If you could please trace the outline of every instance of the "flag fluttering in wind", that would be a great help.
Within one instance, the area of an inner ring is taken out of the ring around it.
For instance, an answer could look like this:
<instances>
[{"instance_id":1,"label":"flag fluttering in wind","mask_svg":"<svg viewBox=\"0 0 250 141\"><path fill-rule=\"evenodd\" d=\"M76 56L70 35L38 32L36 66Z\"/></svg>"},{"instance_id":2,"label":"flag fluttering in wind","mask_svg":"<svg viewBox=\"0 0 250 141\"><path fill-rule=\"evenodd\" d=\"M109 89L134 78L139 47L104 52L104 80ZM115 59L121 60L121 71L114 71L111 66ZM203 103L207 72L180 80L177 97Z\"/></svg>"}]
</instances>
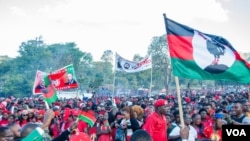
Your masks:
<instances>
[{"instance_id":1,"label":"flag fluttering in wind","mask_svg":"<svg viewBox=\"0 0 250 141\"><path fill-rule=\"evenodd\" d=\"M90 125L92 128L93 126L96 121L96 119L94 113L90 112L82 111L80 115L78 117L79 119L84 121Z\"/></svg>"},{"instance_id":2,"label":"flag fluttering in wind","mask_svg":"<svg viewBox=\"0 0 250 141\"><path fill-rule=\"evenodd\" d=\"M147 56L138 62L132 61L128 61L130 60L125 59L116 53L115 60L115 70L119 71L123 71L129 73L133 73L142 71L152 68L152 62L151 55Z\"/></svg>"},{"instance_id":3,"label":"flag fluttering in wind","mask_svg":"<svg viewBox=\"0 0 250 141\"><path fill-rule=\"evenodd\" d=\"M55 102L58 98L56 89L54 88L52 84L50 84L46 89L42 90L44 98L44 99L47 103L51 103Z\"/></svg>"},{"instance_id":4,"label":"flag fluttering in wind","mask_svg":"<svg viewBox=\"0 0 250 141\"><path fill-rule=\"evenodd\" d=\"M52 83L54 87L58 90L63 90L67 89L78 88L78 83L76 77L74 68L72 64L69 65L64 67L49 74L48 76Z\"/></svg>"},{"instance_id":5,"label":"flag fluttering in wind","mask_svg":"<svg viewBox=\"0 0 250 141\"><path fill-rule=\"evenodd\" d=\"M37 70L34 83L33 88L33 94L42 94L42 90L46 88L50 83L50 81L48 77L48 73L40 71L41 70Z\"/></svg>"},{"instance_id":6,"label":"flag fluttering in wind","mask_svg":"<svg viewBox=\"0 0 250 141\"><path fill-rule=\"evenodd\" d=\"M167 18L164 16L167 33L167 37L168 45L170 53L171 60L171 64L173 68L173 75L184 78L206 80L224 80L235 81L243 83L250 83L250 64L245 61L233 47L225 38L215 35L207 34L172 20Z\"/></svg>"}]
</instances>

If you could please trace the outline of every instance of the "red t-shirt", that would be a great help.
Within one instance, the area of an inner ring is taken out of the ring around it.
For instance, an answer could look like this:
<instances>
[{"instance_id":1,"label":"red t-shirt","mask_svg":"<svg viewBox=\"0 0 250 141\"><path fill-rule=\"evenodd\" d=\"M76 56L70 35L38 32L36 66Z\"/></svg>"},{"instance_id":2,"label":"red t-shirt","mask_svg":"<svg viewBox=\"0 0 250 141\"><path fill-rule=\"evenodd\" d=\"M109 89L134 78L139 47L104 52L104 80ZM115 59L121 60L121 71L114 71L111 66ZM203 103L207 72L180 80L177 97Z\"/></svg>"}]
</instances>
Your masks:
<instances>
[{"instance_id":1,"label":"red t-shirt","mask_svg":"<svg viewBox=\"0 0 250 141\"><path fill-rule=\"evenodd\" d=\"M153 112L152 115L149 116L146 120L145 124L143 125L143 129L147 131L150 135L152 137L153 141L166 141L167 139L167 122L165 116L162 116L155 112Z\"/></svg>"}]
</instances>

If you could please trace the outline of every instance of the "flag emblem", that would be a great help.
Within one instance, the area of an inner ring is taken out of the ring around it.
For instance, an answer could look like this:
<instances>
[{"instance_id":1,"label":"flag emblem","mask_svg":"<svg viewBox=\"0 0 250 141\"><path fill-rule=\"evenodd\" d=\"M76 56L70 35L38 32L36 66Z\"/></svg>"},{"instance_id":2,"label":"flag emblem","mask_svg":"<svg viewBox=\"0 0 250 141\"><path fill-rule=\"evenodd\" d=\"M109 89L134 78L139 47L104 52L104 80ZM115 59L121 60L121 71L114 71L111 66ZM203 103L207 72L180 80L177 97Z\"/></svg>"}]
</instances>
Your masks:
<instances>
[{"instance_id":1,"label":"flag emblem","mask_svg":"<svg viewBox=\"0 0 250 141\"><path fill-rule=\"evenodd\" d=\"M193 42L192 40L193 52L193 57L197 65L202 69L210 73L215 74L222 73L232 66L235 61L235 56L232 50L226 45L219 41L222 39L218 39L211 37L207 36L204 34L197 31L194 31Z\"/></svg>"}]
</instances>

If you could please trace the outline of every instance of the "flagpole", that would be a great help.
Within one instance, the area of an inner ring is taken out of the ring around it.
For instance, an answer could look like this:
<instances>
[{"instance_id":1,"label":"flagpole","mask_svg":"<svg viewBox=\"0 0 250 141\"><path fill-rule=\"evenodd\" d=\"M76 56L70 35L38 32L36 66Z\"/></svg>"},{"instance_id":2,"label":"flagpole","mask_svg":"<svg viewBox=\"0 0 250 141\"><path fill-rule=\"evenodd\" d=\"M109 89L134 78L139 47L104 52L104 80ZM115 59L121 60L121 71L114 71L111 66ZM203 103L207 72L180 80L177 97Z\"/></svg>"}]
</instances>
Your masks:
<instances>
[{"instance_id":1,"label":"flagpole","mask_svg":"<svg viewBox=\"0 0 250 141\"><path fill-rule=\"evenodd\" d=\"M150 96L152 96L152 71L153 65L151 68L151 74L150 87ZM152 59L150 60L152 61ZM152 64L152 62L150 63Z\"/></svg>"},{"instance_id":2,"label":"flagpole","mask_svg":"<svg viewBox=\"0 0 250 141\"><path fill-rule=\"evenodd\" d=\"M175 80L177 92L177 96L178 104L180 119L182 129L183 128L185 127L183 114L182 101L180 89L179 83L179 79L176 75L175 78ZM168 33L167 25L168 27L167 22L167 18L165 13L163 14L164 20L165 25L166 33Z\"/></svg>"},{"instance_id":3,"label":"flagpole","mask_svg":"<svg viewBox=\"0 0 250 141\"><path fill-rule=\"evenodd\" d=\"M181 126L183 129L185 127L183 115L182 101L180 89L179 83L179 79L176 75L175 77L175 80L177 92L178 105L180 118Z\"/></svg>"},{"instance_id":4,"label":"flagpole","mask_svg":"<svg viewBox=\"0 0 250 141\"><path fill-rule=\"evenodd\" d=\"M50 109L48 104L47 101L44 100L45 106L47 111L48 110Z\"/></svg>"},{"instance_id":5,"label":"flagpole","mask_svg":"<svg viewBox=\"0 0 250 141\"><path fill-rule=\"evenodd\" d=\"M112 100L114 98L115 94L115 84L116 74L116 70L114 70L113 85L113 89Z\"/></svg>"},{"instance_id":6,"label":"flagpole","mask_svg":"<svg viewBox=\"0 0 250 141\"><path fill-rule=\"evenodd\" d=\"M112 101L113 106L114 105L113 101L114 102L115 91L115 87L116 73L116 66L117 68L116 64L117 66L116 61L116 51L114 54L114 62L113 60L114 66L113 64L114 68L114 72L113 83L113 88Z\"/></svg>"}]
</instances>

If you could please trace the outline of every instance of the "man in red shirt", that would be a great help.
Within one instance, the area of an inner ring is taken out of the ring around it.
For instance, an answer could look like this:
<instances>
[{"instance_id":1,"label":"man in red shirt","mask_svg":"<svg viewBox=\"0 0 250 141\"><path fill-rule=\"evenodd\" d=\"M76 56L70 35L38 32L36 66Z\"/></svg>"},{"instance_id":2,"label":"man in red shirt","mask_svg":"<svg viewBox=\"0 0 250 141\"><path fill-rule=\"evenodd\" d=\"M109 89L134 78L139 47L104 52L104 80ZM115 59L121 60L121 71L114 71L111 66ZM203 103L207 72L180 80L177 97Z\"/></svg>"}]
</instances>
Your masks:
<instances>
[{"instance_id":1,"label":"man in red shirt","mask_svg":"<svg viewBox=\"0 0 250 141\"><path fill-rule=\"evenodd\" d=\"M167 122L165 116L167 109L167 102L163 99L159 99L154 103L155 109L155 111L147 118L143 127L143 129L147 131L150 135L152 137L153 141L167 141Z\"/></svg>"}]
</instances>

